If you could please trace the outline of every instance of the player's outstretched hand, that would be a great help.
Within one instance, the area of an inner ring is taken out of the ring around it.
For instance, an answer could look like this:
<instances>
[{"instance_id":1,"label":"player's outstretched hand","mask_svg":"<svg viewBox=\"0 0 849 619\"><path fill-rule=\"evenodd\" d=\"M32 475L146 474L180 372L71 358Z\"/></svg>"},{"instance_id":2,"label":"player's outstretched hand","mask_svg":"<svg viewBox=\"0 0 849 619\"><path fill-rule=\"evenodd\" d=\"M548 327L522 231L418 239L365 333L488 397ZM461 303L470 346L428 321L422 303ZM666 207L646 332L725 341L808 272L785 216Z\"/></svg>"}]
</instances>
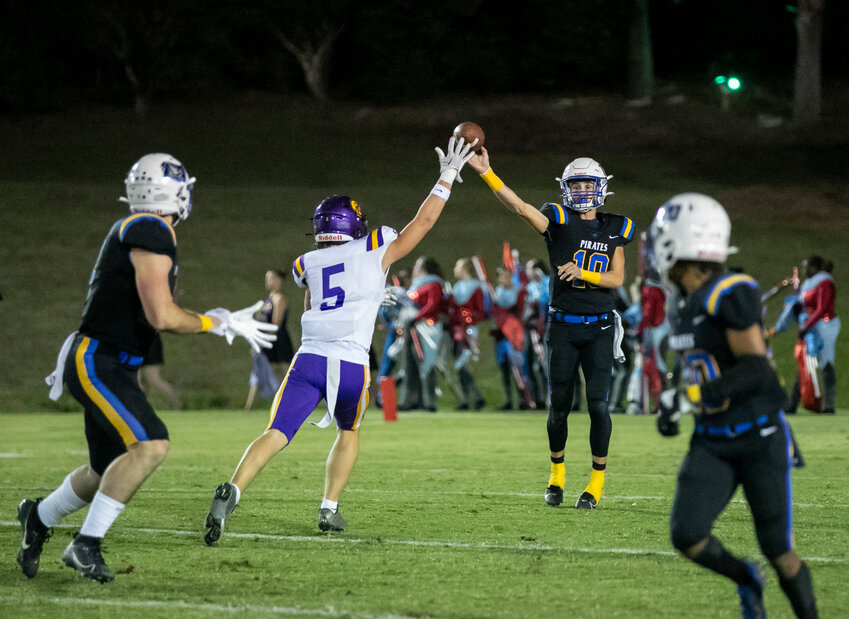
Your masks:
<instances>
[{"instance_id":1,"label":"player's outstretched hand","mask_svg":"<svg viewBox=\"0 0 849 619\"><path fill-rule=\"evenodd\" d=\"M218 307L204 313L207 316L216 318L221 322L210 330L209 333L220 336L226 336L226 326L230 319L231 313L230 311L224 308Z\"/></svg>"},{"instance_id":2,"label":"player's outstretched hand","mask_svg":"<svg viewBox=\"0 0 849 619\"><path fill-rule=\"evenodd\" d=\"M684 400L676 388L671 388L662 392L659 399L659 408L657 420L657 427L660 434L669 437L675 436L679 434L679 420L683 413L687 411L681 407Z\"/></svg>"},{"instance_id":3,"label":"player's outstretched hand","mask_svg":"<svg viewBox=\"0 0 849 619\"><path fill-rule=\"evenodd\" d=\"M456 139L452 136L449 140L447 152L443 152L441 148L437 147L435 149L439 159L440 167L440 180L452 185L456 181L462 183L463 181L459 174L463 166L474 154L472 150L477 142L477 138L473 143L466 144L462 138Z\"/></svg>"},{"instance_id":4,"label":"player's outstretched hand","mask_svg":"<svg viewBox=\"0 0 849 619\"><path fill-rule=\"evenodd\" d=\"M260 352L262 348L271 348L277 338L276 333L278 329L276 325L255 320L253 316L262 306L264 302L260 300L251 306L234 312L230 315L225 335L230 344L235 336L244 337L256 354Z\"/></svg>"},{"instance_id":5,"label":"player's outstretched hand","mask_svg":"<svg viewBox=\"0 0 849 619\"><path fill-rule=\"evenodd\" d=\"M490 162L487 149L483 147L480 149L481 155L475 154L468 160L468 165L473 169L480 174L484 174L490 167Z\"/></svg>"}]
</instances>

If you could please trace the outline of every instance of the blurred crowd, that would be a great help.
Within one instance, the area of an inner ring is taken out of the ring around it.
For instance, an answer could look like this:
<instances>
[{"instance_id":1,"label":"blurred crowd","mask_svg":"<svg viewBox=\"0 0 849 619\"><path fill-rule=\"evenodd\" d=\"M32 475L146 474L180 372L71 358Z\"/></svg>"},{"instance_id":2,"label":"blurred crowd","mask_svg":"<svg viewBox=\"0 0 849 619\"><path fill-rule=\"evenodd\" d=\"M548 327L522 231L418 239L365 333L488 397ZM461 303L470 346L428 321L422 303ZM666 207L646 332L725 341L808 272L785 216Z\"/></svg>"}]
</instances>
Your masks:
<instances>
[{"instance_id":1,"label":"blurred crowd","mask_svg":"<svg viewBox=\"0 0 849 619\"><path fill-rule=\"evenodd\" d=\"M489 406L503 410L547 410L549 404L545 328L548 311L550 266L539 258L521 260L517 251L504 242L502 264L496 270L493 284L480 256L461 257L453 266L453 283L446 278L442 267L433 256L419 256L412 270L399 270L391 275L379 316L386 339L378 360L375 384L390 377L398 387L398 410L437 411L437 396L447 389L456 400L457 410L479 410L487 404L476 382L479 372L498 372L502 388L501 399ZM666 339L669 329L665 314L666 293L656 278L639 277L627 288L615 289L616 309L623 327L622 354L614 365L609 407L611 413L643 414L654 411L666 377ZM480 353L483 346L492 346L495 368L479 364ZM580 410L581 394L578 387L573 395L573 410ZM377 393L377 404L381 406L381 395Z\"/></svg>"}]
</instances>

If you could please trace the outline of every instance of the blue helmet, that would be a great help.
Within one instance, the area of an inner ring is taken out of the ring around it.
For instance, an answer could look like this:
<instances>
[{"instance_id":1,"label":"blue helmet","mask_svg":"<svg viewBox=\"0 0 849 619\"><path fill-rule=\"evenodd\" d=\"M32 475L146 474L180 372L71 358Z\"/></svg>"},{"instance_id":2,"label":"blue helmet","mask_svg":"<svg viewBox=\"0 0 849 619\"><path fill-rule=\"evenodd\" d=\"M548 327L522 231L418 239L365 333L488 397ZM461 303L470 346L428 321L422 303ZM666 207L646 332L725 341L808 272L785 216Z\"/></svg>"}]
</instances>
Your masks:
<instances>
[{"instance_id":1,"label":"blue helmet","mask_svg":"<svg viewBox=\"0 0 849 619\"><path fill-rule=\"evenodd\" d=\"M358 203L347 196L336 195L324 199L316 208L313 217L314 234L316 242L349 241L364 237L367 232L367 221Z\"/></svg>"}]
</instances>

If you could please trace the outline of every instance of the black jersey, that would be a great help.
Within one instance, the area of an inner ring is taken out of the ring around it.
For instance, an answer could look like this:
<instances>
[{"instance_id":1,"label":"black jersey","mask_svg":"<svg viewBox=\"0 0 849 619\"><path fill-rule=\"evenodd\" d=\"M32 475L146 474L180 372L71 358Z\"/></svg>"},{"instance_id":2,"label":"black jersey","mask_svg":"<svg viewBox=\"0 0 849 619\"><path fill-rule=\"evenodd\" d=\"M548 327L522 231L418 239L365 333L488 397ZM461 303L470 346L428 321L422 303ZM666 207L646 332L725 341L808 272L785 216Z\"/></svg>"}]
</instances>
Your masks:
<instances>
[{"instance_id":1,"label":"black jersey","mask_svg":"<svg viewBox=\"0 0 849 619\"><path fill-rule=\"evenodd\" d=\"M172 291L176 282L177 265L176 254L176 238L173 228L159 216L144 213L131 215L115 222L103 243L89 282L89 288L79 331L84 335L108 342L133 355L144 356L150 347L156 331L146 319L136 285L134 268L130 260L130 249L137 248L169 256L172 261L172 268L169 274L169 284Z\"/></svg>"},{"instance_id":2,"label":"black jersey","mask_svg":"<svg viewBox=\"0 0 849 619\"><path fill-rule=\"evenodd\" d=\"M671 349L681 353L686 377L690 380L711 380L719 377L738 362L728 345L726 329L744 330L761 321L761 305L757 282L750 276L743 274L722 274L710 278L677 309L670 312L671 334L669 340ZM762 415L778 413L787 398L775 373L771 371L769 378L749 393L739 395L730 401L728 409L719 413L697 415L697 423L708 425L724 425L753 420Z\"/></svg>"},{"instance_id":3,"label":"black jersey","mask_svg":"<svg viewBox=\"0 0 849 619\"><path fill-rule=\"evenodd\" d=\"M549 225L544 234L552 269L572 261L583 269L602 273L607 271L617 248L630 242L634 236L635 226L630 218L610 213L597 213L596 220L583 220L575 212L555 203L546 203L540 210L549 220ZM614 308L612 289L578 280L568 281L559 279L554 271L550 280L550 307L568 314L583 315L603 314Z\"/></svg>"}]
</instances>

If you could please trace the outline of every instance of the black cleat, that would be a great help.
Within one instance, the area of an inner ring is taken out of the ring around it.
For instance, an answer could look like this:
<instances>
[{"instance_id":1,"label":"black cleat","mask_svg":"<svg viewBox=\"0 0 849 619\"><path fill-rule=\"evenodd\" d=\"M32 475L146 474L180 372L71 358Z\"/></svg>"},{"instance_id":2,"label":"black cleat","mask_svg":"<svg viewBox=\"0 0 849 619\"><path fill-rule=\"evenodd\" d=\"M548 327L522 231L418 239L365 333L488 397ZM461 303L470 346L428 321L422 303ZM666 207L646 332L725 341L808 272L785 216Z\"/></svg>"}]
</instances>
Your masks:
<instances>
[{"instance_id":1,"label":"black cleat","mask_svg":"<svg viewBox=\"0 0 849 619\"><path fill-rule=\"evenodd\" d=\"M597 508L597 501L594 496L590 493L585 491L578 499L575 505L575 509L584 509L591 510Z\"/></svg>"},{"instance_id":2,"label":"black cleat","mask_svg":"<svg viewBox=\"0 0 849 619\"><path fill-rule=\"evenodd\" d=\"M344 531L347 526L347 521L343 518L338 510L335 512L328 508L321 508L318 513L318 526L321 531L330 532L337 531Z\"/></svg>"},{"instance_id":3,"label":"black cleat","mask_svg":"<svg viewBox=\"0 0 849 619\"><path fill-rule=\"evenodd\" d=\"M214 546L220 538L226 519L234 510L236 506L236 494L232 485L226 482L219 485L216 489L210 509L205 522L204 540L207 546Z\"/></svg>"},{"instance_id":4,"label":"black cleat","mask_svg":"<svg viewBox=\"0 0 849 619\"><path fill-rule=\"evenodd\" d=\"M34 501L27 499L23 499L18 506L18 516L22 529L22 538L21 545L17 560L24 574L30 579L36 576L39 568L40 556L44 542L52 536L53 530L44 526L37 514L37 506L43 499L39 498Z\"/></svg>"},{"instance_id":5,"label":"black cleat","mask_svg":"<svg viewBox=\"0 0 849 619\"><path fill-rule=\"evenodd\" d=\"M66 566L76 569L82 576L104 584L114 579L115 573L106 565L101 553L101 546L102 538L96 538L78 535L66 548L62 555L62 559Z\"/></svg>"},{"instance_id":6,"label":"black cleat","mask_svg":"<svg viewBox=\"0 0 849 619\"><path fill-rule=\"evenodd\" d=\"M746 561L746 565L752 576L753 583L749 585L737 585L737 591L740 601L741 615L743 619L766 619L766 614L763 602L763 589L764 583L758 565L753 562Z\"/></svg>"},{"instance_id":7,"label":"black cleat","mask_svg":"<svg viewBox=\"0 0 849 619\"><path fill-rule=\"evenodd\" d=\"M563 497L564 489L554 485L549 485L546 489L544 494L545 502L550 506L559 506L563 501Z\"/></svg>"}]
</instances>

